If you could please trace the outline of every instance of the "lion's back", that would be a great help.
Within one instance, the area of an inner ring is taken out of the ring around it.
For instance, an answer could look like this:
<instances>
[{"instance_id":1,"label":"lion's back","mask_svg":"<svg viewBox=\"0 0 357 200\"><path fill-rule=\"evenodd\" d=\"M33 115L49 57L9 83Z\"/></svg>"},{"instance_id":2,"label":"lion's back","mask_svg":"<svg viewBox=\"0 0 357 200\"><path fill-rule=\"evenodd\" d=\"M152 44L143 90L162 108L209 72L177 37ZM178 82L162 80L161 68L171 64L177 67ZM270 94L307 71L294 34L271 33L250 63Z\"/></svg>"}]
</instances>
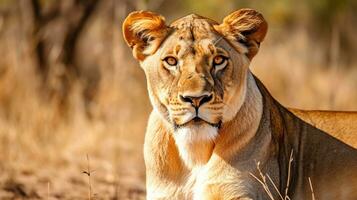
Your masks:
<instances>
[{"instance_id":1,"label":"lion's back","mask_svg":"<svg viewBox=\"0 0 357 200\"><path fill-rule=\"evenodd\" d=\"M304 121L328 133L332 136L357 149L357 112L347 111L333 111L311 110L289 109L291 112Z\"/></svg>"}]
</instances>

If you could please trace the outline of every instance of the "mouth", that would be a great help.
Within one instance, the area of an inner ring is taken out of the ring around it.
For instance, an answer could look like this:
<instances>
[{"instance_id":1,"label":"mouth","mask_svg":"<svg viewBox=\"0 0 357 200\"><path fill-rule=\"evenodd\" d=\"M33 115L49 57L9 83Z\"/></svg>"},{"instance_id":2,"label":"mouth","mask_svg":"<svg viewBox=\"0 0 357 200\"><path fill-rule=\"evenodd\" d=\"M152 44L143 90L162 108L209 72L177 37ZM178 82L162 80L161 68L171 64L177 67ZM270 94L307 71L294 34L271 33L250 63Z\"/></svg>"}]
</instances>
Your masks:
<instances>
[{"instance_id":1,"label":"mouth","mask_svg":"<svg viewBox=\"0 0 357 200\"><path fill-rule=\"evenodd\" d=\"M181 124L178 124L174 123L174 128L177 129L184 127L190 124L199 126L200 125L205 124L209 124L209 125L218 129L220 129L222 123L220 120L218 123L214 123L208 122L197 116L195 117L189 121L185 123Z\"/></svg>"}]
</instances>

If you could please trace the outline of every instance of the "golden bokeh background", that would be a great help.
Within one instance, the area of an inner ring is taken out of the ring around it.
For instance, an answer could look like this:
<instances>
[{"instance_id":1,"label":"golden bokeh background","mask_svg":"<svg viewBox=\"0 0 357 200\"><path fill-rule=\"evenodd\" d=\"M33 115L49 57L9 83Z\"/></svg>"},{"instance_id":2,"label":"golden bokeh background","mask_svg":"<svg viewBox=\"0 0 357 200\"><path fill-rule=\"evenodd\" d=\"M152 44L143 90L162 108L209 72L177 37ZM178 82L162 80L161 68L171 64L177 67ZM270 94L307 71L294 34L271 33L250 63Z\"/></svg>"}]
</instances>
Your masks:
<instances>
[{"instance_id":1,"label":"golden bokeh background","mask_svg":"<svg viewBox=\"0 0 357 200\"><path fill-rule=\"evenodd\" d=\"M251 65L251 69L262 81L276 98L285 106L312 109L357 110L357 15L357 0L303 0L299 1L289 0L109 0L102 1L96 0L0 0L0 199L88 199L89 190L92 199L144 199L145 191L145 176L142 149L146 121L151 108L147 95L145 77L137 62L132 58L130 50L124 43L121 33L121 24L126 16L133 10L149 10L157 12L165 16L168 22L191 13L199 14L219 21L231 12L243 7L253 8L261 12L268 22L269 28L267 36ZM91 192L87 178L91 179ZM88 163L91 172L89 178L88 173Z\"/></svg>"}]
</instances>

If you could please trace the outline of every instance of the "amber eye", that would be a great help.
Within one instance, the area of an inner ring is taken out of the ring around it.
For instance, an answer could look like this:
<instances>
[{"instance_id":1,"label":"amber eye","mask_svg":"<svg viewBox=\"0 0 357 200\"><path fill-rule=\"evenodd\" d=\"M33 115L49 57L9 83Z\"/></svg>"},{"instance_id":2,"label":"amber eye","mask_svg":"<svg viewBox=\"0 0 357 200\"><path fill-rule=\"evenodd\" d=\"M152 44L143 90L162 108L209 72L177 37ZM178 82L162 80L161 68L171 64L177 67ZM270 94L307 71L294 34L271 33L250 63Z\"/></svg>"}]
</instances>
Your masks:
<instances>
[{"instance_id":1,"label":"amber eye","mask_svg":"<svg viewBox=\"0 0 357 200\"><path fill-rule=\"evenodd\" d=\"M216 56L213 61L214 66L215 65L219 65L222 64L225 60L226 58L222 56Z\"/></svg>"},{"instance_id":2,"label":"amber eye","mask_svg":"<svg viewBox=\"0 0 357 200\"><path fill-rule=\"evenodd\" d=\"M171 56L167 57L163 60L169 65L172 66L176 66L177 64L177 59Z\"/></svg>"},{"instance_id":3,"label":"amber eye","mask_svg":"<svg viewBox=\"0 0 357 200\"><path fill-rule=\"evenodd\" d=\"M224 56L220 55L216 56L215 56L213 60L213 66L217 69L215 70L220 70L224 68L227 64L227 62L228 58Z\"/></svg>"}]
</instances>

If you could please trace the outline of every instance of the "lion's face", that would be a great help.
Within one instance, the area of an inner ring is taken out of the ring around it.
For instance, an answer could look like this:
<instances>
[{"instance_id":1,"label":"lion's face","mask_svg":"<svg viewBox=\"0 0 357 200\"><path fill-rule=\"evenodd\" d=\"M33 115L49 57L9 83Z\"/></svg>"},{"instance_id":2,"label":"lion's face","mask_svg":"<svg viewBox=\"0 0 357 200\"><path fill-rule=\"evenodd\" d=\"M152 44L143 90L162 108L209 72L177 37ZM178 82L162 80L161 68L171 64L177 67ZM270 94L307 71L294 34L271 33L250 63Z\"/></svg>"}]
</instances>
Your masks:
<instances>
[{"instance_id":1,"label":"lion's face","mask_svg":"<svg viewBox=\"0 0 357 200\"><path fill-rule=\"evenodd\" d=\"M203 134L194 136L190 134L191 139L214 139L221 124L233 119L245 99L246 84L249 64L251 59L256 53L260 42L264 37L266 30L266 24L262 16L254 11L245 9L236 12L225 18L223 23L219 24L211 20L195 15L190 15L177 20L169 26L165 25L163 17L150 12L135 12L128 16L123 27L125 39L133 49L133 54L139 61L146 74L150 98L153 105L178 132L206 132Z\"/></svg>"},{"instance_id":2,"label":"lion's face","mask_svg":"<svg viewBox=\"0 0 357 200\"><path fill-rule=\"evenodd\" d=\"M152 98L158 98L153 102L157 102L163 105L160 111L166 114L175 127L182 127L188 124L194 124L199 125L205 123L218 128L222 121L227 121L231 119L242 101L239 97L244 96L244 91L242 87L249 61L246 56L232 48L228 43L221 35L214 31L212 26L207 23L205 19L195 19L193 15L183 19L183 22L190 20L192 24L179 24L178 30L173 32L162 44L162 45L153 55L148 57L141 64L145 70L148 80ZM191 32L191 26L195 27Z\"/></svg>"}]
</instances>

